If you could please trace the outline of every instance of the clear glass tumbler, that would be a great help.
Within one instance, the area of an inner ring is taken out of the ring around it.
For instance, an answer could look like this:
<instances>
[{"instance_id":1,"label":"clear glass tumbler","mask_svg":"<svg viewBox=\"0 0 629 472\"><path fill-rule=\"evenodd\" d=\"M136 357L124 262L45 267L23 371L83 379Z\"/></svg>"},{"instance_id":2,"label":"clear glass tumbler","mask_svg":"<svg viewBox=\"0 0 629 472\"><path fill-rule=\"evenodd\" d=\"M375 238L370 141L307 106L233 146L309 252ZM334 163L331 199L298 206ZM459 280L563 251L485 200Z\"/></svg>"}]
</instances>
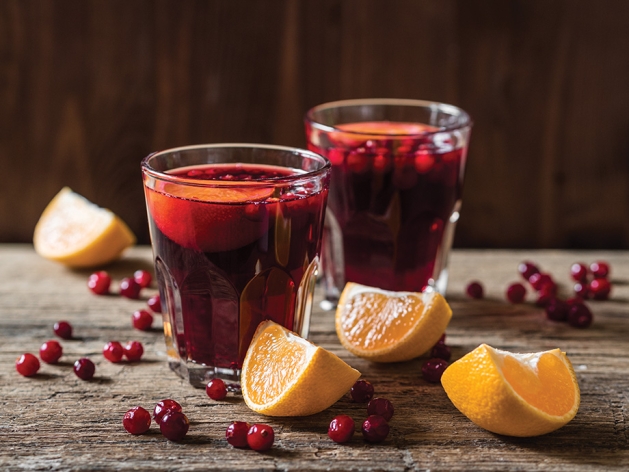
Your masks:
<instances>
[{"instance_id":1,"label":"clear glass tumbler","mask_svg":"<svg viewBox=\"0 0 629 472\"><path fill-rule=\"evenodd\" d=\"M238 384L243 360L258 323L270 319L307 338L314 288L319 266L319 256L330 174L330 163L326 158L309 151L285 147L245 144L215 144L170 149L150 155L141 162L155 266L164 314L164 330L170 367L196 387L202 387L215 376Z\"/></svg>"},{"instance_id":2,"label":"clear glass tumbler","mask_svg":"<svg viewBox=\"0 0 629 472\"><path fill-rule=\"evenodd\" d=\"M472 123L468 114L455 106L425 101L394 99L364 99L333 102L317 106L307 112L305 119L306 132L309 149L327 157L332 162L332 176L325 227L322 260L327 308L335 306L344 285L349 281L396 291L412 291L435 290L445 295L448 276L447 268L448 256L460 210L465 164Z\"/></svg>"}]
</instances>

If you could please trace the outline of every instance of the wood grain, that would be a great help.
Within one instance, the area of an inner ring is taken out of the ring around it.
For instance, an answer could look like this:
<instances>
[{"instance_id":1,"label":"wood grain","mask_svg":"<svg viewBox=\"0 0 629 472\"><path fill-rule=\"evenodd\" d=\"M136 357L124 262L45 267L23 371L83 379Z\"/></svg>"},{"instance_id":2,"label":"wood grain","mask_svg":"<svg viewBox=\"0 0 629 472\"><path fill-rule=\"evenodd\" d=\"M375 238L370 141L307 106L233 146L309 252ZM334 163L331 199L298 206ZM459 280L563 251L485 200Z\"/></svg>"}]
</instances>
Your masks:
<instances>
[{"instance_id":1,"label":"wood grain","mask_svg":"<svg viewBox=\"0 0 629 472\"><path fill-rule=\"evenodd\" d=\"M579 248L629 248L629 53L629 3L623 0L606 0L595 6L584 0L446 0L438 2L415 0L279 0L275 1L119 0L5 0L0 3L0 155L4 179L0 189L0 242L29 242L41 211L61 186L68 185L91 200L118 213L145 244L148 236L138 162L150 152L184 144L239 141L305 146L301 117L309 107L331 100L370 97L404 97L450 102L470 112L474 120L462 215L455 242L458 247Z\"/></svg>"},{"instance_id":2,"label":"wood grain","mask_svg":"<svg viewBox=\"0 0 629 472\"><path fill-rule=\"evenodd\" d=\"M167 368L162 337L158 331L145 333L131 329L130 314L145 304L116 296L96 297L84 287L88 272L73 272L36 256L29 245L0 245L0 466L1 470L334 470L353 471L458 470L579 471L626 470L629 466L629 252L503 251L455 251L452 256L448 299L455 313L446 335L455 360L484 342L498 348L523 352L559 348L566 351L576 370L582 397L581 409L573 421L550 435L523 439L494 435L478 428L455 410L440 386L426 383L419 375L423 359L392 365L374 365L353 356L341 347L334 333L332 313L315 309L310 339L342 357L375 385L376 394L390 399L395 407L390 436L382 445L367 445L358 434L348 445L338 445L327 439L327 425L335 414L349 414L359 421L366 416L365 407L344 398L325 412L306 418L265 418L250 411L238 397L216 403L177 377ZM515 266L523 259L532 259L554 275L564 291L569 285L568 270L571 262L606 259L612 264L614 287L611 301L590 303L596 319L590 329L580 330L546 320L541 310L530 303L509 306L503 299L507 284L518 279ZM147 435L130 436L120 423L125 410L139 404L151 409L157 401L169 397L181 402L192 423L188 437L179 444L166 441L154 424ZM51 325L62 318L74 324L76 339L62 342L64 353L60 365L44 365L36 378L21 378L14 370L14 359L24 351L36 352L42 343L52 337ZM224 430L232 420L267 423L275 428L277 441L272 450L264 454L231 448L224 439ZM138 364L111 364L103 359L101 350L106 341L138 339L144 343L146 355ZM108 268L116 281L139 268L152 266L149 247L137 247L127 253L123 259ZM85 383L71 372L72 361L86 355L96 362L96 379ZM488 297L476 302L463 297L464 287L473 278L483 282Z\"/></svg>"}]
</instances>

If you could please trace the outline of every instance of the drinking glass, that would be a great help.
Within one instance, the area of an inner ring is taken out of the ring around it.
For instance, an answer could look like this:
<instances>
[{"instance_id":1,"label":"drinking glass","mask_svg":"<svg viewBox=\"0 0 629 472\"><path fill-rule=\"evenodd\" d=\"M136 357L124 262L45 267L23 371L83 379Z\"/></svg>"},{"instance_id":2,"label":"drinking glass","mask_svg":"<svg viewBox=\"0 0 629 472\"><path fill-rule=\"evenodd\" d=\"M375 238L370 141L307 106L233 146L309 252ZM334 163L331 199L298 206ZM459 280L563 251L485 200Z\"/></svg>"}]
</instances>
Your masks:
<instances>
[{"instance_id":1,"label":"drinking glass","mask_svg":"<svg viewBox=\"0 0 629 472\"><path fill-rule=\"evenodd\" d=\"M251 144L212 144L171 149L149 155L141 163L155 267L164 314L163 325L170 367L195 386L202 387L212 378L220 378L237 384L245 354L258 324L268 318L307 338L308 333L315 281L319 267L319 256L330 174L330 163L326 158L309 151L286 147Z\"/></svg>"},{"instance_id":2,"label":"drinking glass","mask_svg":"<svg viewBox=\"0 0 629 472\"><path fill-rule=\"evenodd\" d=\"M394 99L364 99L332 102L317 106L308 111L304 120L309 149L327 157L333 164L322 254L326 308L334 307L346 282L353 282L395 291L414 291L435 290L445 295L448 277L448 256L460 210L465 165L472 122L468 114L455 106L427 101Z\"/></svg>"}]
</instances>

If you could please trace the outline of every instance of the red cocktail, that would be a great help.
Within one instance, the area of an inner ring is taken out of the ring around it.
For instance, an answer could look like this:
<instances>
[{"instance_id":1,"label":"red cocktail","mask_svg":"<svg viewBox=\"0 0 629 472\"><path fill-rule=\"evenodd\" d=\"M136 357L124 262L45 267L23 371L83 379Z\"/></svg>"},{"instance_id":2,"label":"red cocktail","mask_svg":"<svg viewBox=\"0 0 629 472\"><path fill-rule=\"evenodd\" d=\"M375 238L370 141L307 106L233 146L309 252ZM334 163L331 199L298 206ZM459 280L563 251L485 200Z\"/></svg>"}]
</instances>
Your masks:
<instances>
[{"instance_id":1,"label":"red cocktail","mask_svg":"<svg viewBox=\"0 0 629 472\"><path fill-rule=\"evenodd\" d=\"M314 282L319 262L319 253L329 176L329 163L314 153L286 148L239 145L218 145L171 150L149 156L143 163L146 200L160 293L167 313L164 317L164 328L172 368L200 387L209 379L216 376L236 381L247 349L256 328L261 321L271 319L303 335L307 335Z\"/></svg>"},{"instance_id":2,"label":"red cocktail","mask_svg":"<svg viewBox=\"0 0 629 472\"><path fill-rule=\"evenodd\" d=\"M306 116L306 132L310 149L327 157L332 162L332 177L324 240L323 263L328 301L334 302L347 281L398 291L421 291L427 288L445 292L447 281L447 259L460 206L467 147L471 123L467 114L456 107L412 100L355 100L322 105L311 110Z\"/></svg>"}]
</instances>

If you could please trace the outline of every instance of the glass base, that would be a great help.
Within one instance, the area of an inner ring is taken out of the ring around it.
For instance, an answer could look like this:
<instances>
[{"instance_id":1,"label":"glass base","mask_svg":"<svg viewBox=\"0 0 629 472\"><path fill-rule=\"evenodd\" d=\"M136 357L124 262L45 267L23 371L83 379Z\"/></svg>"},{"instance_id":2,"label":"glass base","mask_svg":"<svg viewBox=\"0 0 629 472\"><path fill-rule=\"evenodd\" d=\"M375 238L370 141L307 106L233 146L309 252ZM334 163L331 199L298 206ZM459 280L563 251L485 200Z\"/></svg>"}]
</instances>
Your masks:
<instances>
[{"instance_id":1,"label":"glass base","mask_svg":"<svg viewBox=\"0 0 629 472\"><path fill-rule=\"evenodd\" d=\"M187 363L183 361L169 359L169 368L182 378L188 380L191 385L197 388L205 388L208 382L215 378L219 378L226 383L228 391L240 393L240 378L241 370L202 365L191 362Z\"/></svg>"}]
</instances>

